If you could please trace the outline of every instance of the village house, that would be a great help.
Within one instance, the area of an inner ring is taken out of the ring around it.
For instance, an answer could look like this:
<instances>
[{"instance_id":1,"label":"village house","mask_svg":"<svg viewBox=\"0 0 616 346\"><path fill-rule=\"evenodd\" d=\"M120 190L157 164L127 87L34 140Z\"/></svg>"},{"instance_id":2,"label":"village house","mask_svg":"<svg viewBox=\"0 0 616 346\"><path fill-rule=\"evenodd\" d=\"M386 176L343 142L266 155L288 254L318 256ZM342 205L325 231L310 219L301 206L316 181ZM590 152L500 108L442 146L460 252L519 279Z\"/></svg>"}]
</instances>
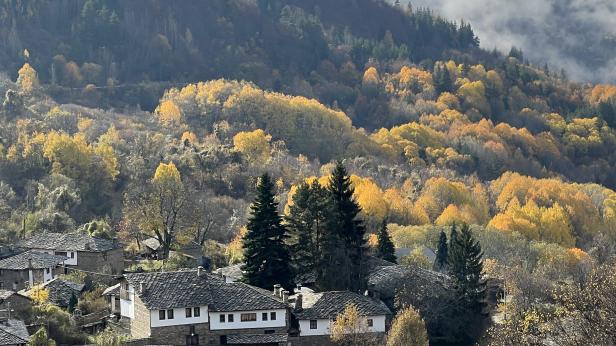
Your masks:
<instances>
[{"instance_id":1,"label":"village house","mask_svg":"<svg viewBox=\"0 0 616 346\"><path fill-rule=\"evenodd\" d=\"M62 266L67 259L66 257L35 251L27 251L10 257L0 260L0 289L9 289L16 291L31 287L35 285L44 283L53 279L58 275L62 273Z\"/></svg>"},{"instance_id":2,"label":"village house","mask_svg":"<svg viewBox=\"0 0 616 346\"><path fill-rule=\"evenodd\" d=\"M76 283L58 278L55 278L41 285L41 287L47 290L48 294L48 302L62 308L68 308L73 295L77 300L85 288L84 284ZM32 289L22 293L28 296L32 293Z\"/></svg>"},{"instance_id":3,"label":"village house","mask_svg":"<svg viewBox=\"0 0 616 346\"><path fill-rule=\"evenodd\" d=\"M289 298L292 308L292 313L297 323L298 329L297 338L293 339L295 345L325 345L330 344L331 326L339 314L343 312L346 307L351 304L356 306L360 314L365 320L366 332L385 335L387 320L392 314L388 307L379 300L368 296L346 291L337 291L315 292L307 288L299 288L297 293Z\"/></svg>"},{"instance_id":4,"label":"village house","mask_svg":"<svg viewBox=\"0 0 616 346\"><path fill-rule=\"evenodd\" d=\"M4 316L0 318L0 346L24 346L28 344L30 340L29 334L24 322L20 320L13 319L9 319Z\"/></svg>"},{"instance_id":5,"label":"village house","mask_svg":"<svg viewBox=\"0 0 616 346\"><path fill-rule=\"evenodd\" d=\"M5 315L9 318L25 319L30 317L32 304L32 300L28 297L20 293L14 291L8 290L0 289L0 315Z\"/></svg>"},{"instance_id":6,"label":"village house","mask_svg":"<svg viewBox=\"0 0 616 346\"><path fill-rule=\"evenodd\" d=\"M227 283L220 276L207 273L201 268L194 270L167 272L126 274L120 284L120 304L121 318L129 320L130 332L132 339L142 339L154 344L195 345L236 345L241 344L264 345L287 345L289 319L287 301L288 296L283 297L275 295L271 292L239 282Z\"/></svg>"},{"instance_id":7,"label":"village house","mask_svg":"<svg viewBox=\"0 0 616 346\"><path fill-rule=\"evenodd\" d=\"M124 268L123 253L122 248L116 239L108 239L95 237L82 233L48 233L47 232L37 234L19 243L18 246L24 249L34 250L67 257L65 264L67 269L74 268L86 271L95 272L104 272L112 274L121 274Z\"/></svg>"}]
</instances>

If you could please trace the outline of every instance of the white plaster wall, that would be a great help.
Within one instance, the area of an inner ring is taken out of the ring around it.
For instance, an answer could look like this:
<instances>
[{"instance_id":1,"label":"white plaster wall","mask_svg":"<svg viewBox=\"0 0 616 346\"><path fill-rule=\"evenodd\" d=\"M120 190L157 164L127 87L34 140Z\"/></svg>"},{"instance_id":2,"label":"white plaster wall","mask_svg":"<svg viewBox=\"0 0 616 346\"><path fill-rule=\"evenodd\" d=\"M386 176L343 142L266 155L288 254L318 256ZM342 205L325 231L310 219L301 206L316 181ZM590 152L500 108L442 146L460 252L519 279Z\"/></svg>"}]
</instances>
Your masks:
<instances>
[{"instance_id":1,"label":"white plaster wall","mask_svg":"<svg viewBox=\"0 0 616 346\"><path fill-rule=\"evenodd\" d=\"M134 287L129 285L128 289L131 300L120 299L120 312L121 316L127 317L133 319L134 317Z\"/></svg>"},{"instance_id":2,"label":"white plaster wall","mask_svg":"<svg viewBox=\"0 0 616 346\"><path fill-rule=\"evenodd\" d=\"M160 320L159 317L159 310L151 310L150 315L151 327L173 326L178 325L184 325L202 323L208 323L208 306L200 306L200 316L187 318L186 315L185 308L174 308L174 318L170 319ZM167 318L167 313L165 313L165 314ZM193 313L194 315L194 308Z\"/></svg>"},{"instance_id":3,"label":"white plaster wall","mask_svg":"<svg viewBox=\"0 0 616 346\"><path fill-rule=\"evenodd\" d=\"M43 276L44 282L46 282L51 280L54 278L53 273L54 268L52 266L51 268L47 268L43 270ZM47 273L47 270L49 270L49 273Z\"/></svg>"},{"instance_id":4,"label":"white plaster wall","mask_svg":"<svg viewBox=\"0 0 616 346\"><path fill-rule=\"evenodd\" d=\"M299 320L300 336L330 335L330 325L331 321L327 319L318 319L317 322L317 329L310 329L310 320Z\"/></svg>"},{"instance_id":5,"label":"white plaster wall","mask_svg":"<svg viewBox=\"0 0 616 346\"><path fill-rule=\"evenodd\" d=\"M330 326L332 322L331 320L323 319L318 319L317 322L317 329L310 329L310 320L299 320L300 336L330 335ZM371 332L385 332L386 328L385 326L386 318L383 314L383 316L374 316L366 317L366 322L369 317L373 320L373 326L367 329Z\"/></svg>"},{"instance_id":6,"label":"white plaster wall","mask_svg":"<svg viewBox=\"0 0 616 346\"><path fill-rule=\"evenodd\" d=\"M210 329L213 330L240 329L267 328L286 327L286 310L282 309L276 310L245 311L239 312L210 312ZM249 322L241 322L241 313L256 313L257 320ZM268 316L268 321L262 321L262 313L267 312ZM270 320L270 312L276 312L276 320ZM228 322L228 314L234 314L234 322ZM222 314L226 315L224 324L220 322L220 315Z\"/></svg>"},{"instance_id":7,"label":"white plaster wall","mask_svg":"<svg viewBox=\"0 0 616 346\"><path fill-rule=\"evenodd\" d=\"M66 253L67 260L64 261L64 264L69 265L77 265L77 256L78 252L76 251L66 251L67 255ZM63 256L65 255L56 253L56 255L60 255ZM74 257L72 258L71 259L71 255L72 253Z\"/></svg>"}]
</instances>

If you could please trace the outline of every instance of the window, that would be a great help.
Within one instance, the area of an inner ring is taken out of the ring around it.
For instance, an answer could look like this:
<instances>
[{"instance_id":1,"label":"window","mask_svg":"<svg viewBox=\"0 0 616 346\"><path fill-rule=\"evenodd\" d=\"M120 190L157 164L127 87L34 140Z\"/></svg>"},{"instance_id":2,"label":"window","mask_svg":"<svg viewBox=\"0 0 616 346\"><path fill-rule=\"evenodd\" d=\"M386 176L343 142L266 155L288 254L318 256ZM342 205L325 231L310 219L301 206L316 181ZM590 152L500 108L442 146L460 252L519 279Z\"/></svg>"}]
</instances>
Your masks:
<instances>
[{"instance_id":1,"label":"window","mask_svg":"<svg viewBox=\"0 0 616 346\"><path fill-rule=\"evenodd\" d=\"M266 312L262 313L262 319L263 321L267 321L268 319L268 314L269 313Z\"/></svg>"},{"instance_id":2,"label":"window","mask_svg":"<svg viewBox=\"0 0 616 346\"><path fill-rule=\"evenodd\" d=\"M194 335L195 333L195 327L196 326L192 325L189 328L189 333L190 335Z\"/></svg>"},{"instance_id":3,"label":"window","mask_svg":"<svg viewBox=\"0 0 616 346\"><path fill-rule=\"evenodd\" d=\"M192 316L192 308L186 308L185 311L186 318L191 318Z\"/></svg>"},{"instance_id":4,"label":"window","mask_svg":"<svg viewBox=\"0 0 616 346\"><path fill-rule=\"evenodd\" d=\"M159 320L164 320L166 319L166 315L164 314L166 314L165 310L159 310Z\"/></svg>"},{"instance_id":5,"label":"window","mask_svg":"<svg viewBox=\"0 0 616 346\"><path fill-rule=\"evenodd\" d=\"M266 330L265 329L264 334L274 334L275 332L275 330Z\"/></svg>"},{"instance_id":6,"label":"window","mask_svg":"<svg viewBox=\"0 0 616 346\"><path fill-rule=\"evenodd\" d=\"M194 317L200 317L200 307L195 307L194 310L194 314L193 312Z\"/></svg>"},{"instance_id":7,"label":"window","mask_svg":"<svg viewBox=\"0 0 616 346\"><path fill-rule=\"evenodd\" d=\"M75 253L73 252L71 252L70 255L71 258L74 258L75 257Z\"/></svg>"},{"instance_id":8,"label":"window","mask_svg":"<svg viewBox=\"0 0 616 346\"><path fill-rule=\"evenodd\" d=\"M271 312L270 315L270 319L272 320L276 320L276 312Z\"/></svg>"},{"instance_id":9,"label":"window","mask_svg":"<svg viewBox=\"0 0 616 346\"><path fill-rule=\"evenodd\" d=\"M220 323L225 323L225 316L226 315L222 314L218 317L220 318Z\"/></svg>"},{"instance_id":10,"label":"window","mask_svg":"<svg viewBox=\"0 0 616 346\"><path fill-rule=\"evenodd\" d=\"M256 313L242 313L241 316L241 322L245 322L256 321L257 319Z\"/></svg>"},{"instance_id":11,"label":"window","mask_svg":"<svg viewBox=\"0 0 616 346\"><path fill-rule=\"evenodd\" d=\"M173 309L169 309L168 311L167 309L167 318L170 319L174 319L174 311Z\"/></svg>"},{"instance_id":12,"label":"window","mask_svg":"<svg viewBox=\"0 0 616 346\"><path fill-rule=\"evenodd\" d=\"M367 323L368 327L373 327L373 319L367 319Z\"/></svg>"},{"instance_id":13,"label":"window","mask_svg":"<svg viewBox=\"0 0 616 346\"><path fill-rule=\"evenodd\" d=\"M317 329L317 320L310 320L310 329Z\"/></svg>"},{"instance_id":14,"label":"window","mask_svg":"<svg viewBox=\"0 0 616 346\"><path fill-rule=\"evenodd\" d=\"M221 345L225 345L229 344L227 342L227 336L225 335L221 335L220 338L220 343Z\"/></svg>"},{"instance_id":15,"label":"window","mask_svg":"<svg viewBox=\"0 0 616 346\"><path fill-rule=\"evenodd\" d=\"M228 321L230 322L234 322L234 316L233 314L229 314L228 317Z\"/></svg>"}]
</instances>

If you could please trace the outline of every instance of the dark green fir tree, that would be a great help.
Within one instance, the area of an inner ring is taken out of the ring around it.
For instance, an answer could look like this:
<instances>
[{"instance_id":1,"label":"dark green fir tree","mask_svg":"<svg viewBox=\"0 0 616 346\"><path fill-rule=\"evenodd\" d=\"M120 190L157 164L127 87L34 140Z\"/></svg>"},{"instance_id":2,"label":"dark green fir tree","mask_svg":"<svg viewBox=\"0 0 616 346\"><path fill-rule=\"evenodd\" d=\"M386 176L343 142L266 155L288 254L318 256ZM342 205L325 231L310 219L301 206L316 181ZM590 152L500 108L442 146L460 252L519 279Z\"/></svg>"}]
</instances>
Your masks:
<instances>
[{"instance_id":1,"label":"dark green fir tree","mask_svg":"<svg viewBox=\"0 0 616 346\"><path fill-rule=\"evenodd\" d=\"M483 253L479 242L475 240L468 225L463 225L459 234L455 231L455 225L452 231L448 256L449 272L456 284L460 301L470 310L478 313L482 310L485 299L485 290L486 284L482 277L483 273Z\"/></svg>"},{"instance_id":2,"label":"dark green fir tree","mask_svg":"<svg viewBox=\"0 0 616 346\"><path fill-rule=\"evenodd\" d=\"M354 192L351 181L346 169L340 160L338 161L330 178L329 185L329 190L333 205L333 217L331 225L343 241L348 255L351 268L350 272L351 274L350 285L347 289L356 292L362 291L365 287L365 253L366 249L365 228L362 221L358 216L361 209L353 196Z\"/></svg>"},{"instance_id":3,"label":"dark green fir tree","mask_svg":"<svg viewBox=\"0 0 616 346\"><path fill-rule=\"evenodd\" d=\"M448 250L447 237L444 231L441 231L439 238L438 248L437 248L435 261L433 267L434 271L444 271L447 269L448 259Z\"/></svg>"},{"instance_id":4,"label":"dark green fir tree","mask_svg":"<svg viewBox=\"0 0 616 346\"><path fill-rule=\"evenodd\" d=\"M78 303L78 301L77 297L74 292L70 294L72 295L71 296L68 302L67 309L67 310L69 313L73 313Z\"/></svg>"},{"instance_id":5,"label":"dark green fir tree","mask_svg":"<svg viewBox=\"0 0 616 346\"><path fill-rule=\"evenodd\" d=\"M286 220L291 239L291 257L294 269L298 279L308 276L314 275L318 276L321 268L319 264L322 255L323 237L332 212L332 204L327 189L323 187L315 180L312 184L304 183L300 184L293 197L293 202L289 208L289 213Z\"/></svg>"},{"instance_id":6,"label":"dark green fir tree","mask_svg":"<svg viewBox=\"0 0 616 346\"><path fill-rule=\"evenodd\" d=\"M243 240L245 264L242 268L244 272L243 282L266 289L271 289L275 284L279 284L288 289L293 288L293 276L290 261L289 251L286 242L288 236L286 229L282 224L282 219L278 212L278 204L275 200L273 183L269 175L265 173L260 179L257 186L256 198L251 207L250 215L247 226L247 233Z\"/></svg>"},{"instance_id":7,"label":"dark green fir tree","mask_svg":"<svg viewBox=\"0 0 616 346\"><path fill-rule=\"evenodd\" d=\"M377 246L377 257L381 258L385 260L393 263L397 263L395 252L395 248L392 240L387 229L387 222L388 221L384 220L377 236L378 243Z\"/></svg>"}]
</instances>

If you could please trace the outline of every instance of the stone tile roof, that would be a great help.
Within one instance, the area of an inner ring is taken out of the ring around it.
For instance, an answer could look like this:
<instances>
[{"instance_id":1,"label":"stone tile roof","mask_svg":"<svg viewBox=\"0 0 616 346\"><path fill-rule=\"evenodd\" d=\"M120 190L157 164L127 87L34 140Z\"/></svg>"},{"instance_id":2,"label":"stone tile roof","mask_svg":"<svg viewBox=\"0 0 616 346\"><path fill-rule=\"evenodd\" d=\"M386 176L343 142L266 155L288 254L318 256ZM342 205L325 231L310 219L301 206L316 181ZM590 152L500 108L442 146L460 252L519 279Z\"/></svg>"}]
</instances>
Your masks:
<instances>
[{"instance_id":1,"label":"stone tile roof","mask_svg":"<svg viewBox=\"0 0 616 346\"><path fill-rule=\"evenodd\" d=\"M18 246L29 249L39 249L61 251L79 251L100 252L107 251L121 247L118 243L111 239L93 237L87 234L79 233L59 233L44 232L35 235L19 243Z\"/></svg>"},{"instance_id":2,"label":"stone tile roof","mask_svg":"<svg viewBox=\"0 0 616 346\"><path fill-rule=\"evenodd\" d=\"M0 345L14 345L27 344L30 339L29 334L23 321L11 319L4 323L0 323Z\"/></svg>"},{"instance_id":3,"label":"stone tile roof","mask_svg":"<svg viewBox=\"0 0 616 346\"><path fill-rule=\"evenodd\" d=\"M208 305L211 311L236 311L282 309L287 307L280 299L274 296L272 292L242 283L237 282L231 283L225 283L220 276L203 272L200 276L196 270L187 270L183 271L148 273L141 273L125 274L127 281L136 289L139 296L149 310ZM144 290L140 293L138 291L142 282Z\"/></svg>"},{"instance_id":4,"label":"stone tile roof","mask_svg":"<svg viewBox=\"0 0 616 346\"><path fill-rule=\"evenodd\" d=\"M137 293L147 308L151 310L156 309L162 309L182 307L190 307L207 305L211 305L213 301L209 287L211 282L219 282L221 278L205 273L198 275L196 270L187 270L185 271L125 274L125 278L135 289ZM139 292L141 283L143 283L143 291Z\"/></svg>"},{"instance_id":5,"label":"stone tile roof","mask_svg":"<svg viewBox=\"0 0 616 346\"><path fill-rule=\"evenodd\" d=\"M215 271L216 273L224 275L224 276L234 280L234 281L238 281L242 278L243 274L242 267L244 265L243 263L239 263L239 264L232 265L225 267L220 268Z\"/></svg>"},{"instance_id":6,"label":"stone tile roof","mask_svg":"<svg viewBox=\"0 0 616 346\"><path fill-rule=\"evenodd\" d=\"M352 304L356 305L359 311L362 316L371 316L390 315L391 311L379 300L374 299L370 297L347 291L329 291L317 293L302 292L302 310L293 312L297 319L307 320L308 319L333 319L344 310L347 305ZM297 294L290 299L297 299Z\"/></svg>"},{"instance_id":7,"label":"stone tile roof","mask_svg":"<svg viewBox=\"0 0 616 346\"><path fill-rule=\"evenodd\" d=\"M102 296L113 295L117 296L118 294L119 296L120 288L121 284L119 282L118 284L111 286L107 288L103 291Z\"/></svg>"},{"instance_id":8,"label":"stone tile roof","mask_svg":"<svg viewBox=\"0 0 616 346\"><path fill-rule=\"evenodd\" d=\"M16 292L8 290L0 289L0 300L4 300L10 297L14 294L16 294Z\"/></svg>"},{"instance_id":9,"label":"stone tile roof","mask_svg":"<svg viewBox=\"0 0 616 346\"><path fill-rule=\"evenodd\" d=\"M393 265L377 267L370 271L368 275L368 287L372 290L379 292L381 299L393 299L399 289L406 285L410 285L417 291L424 290L426 291L447 288L450 284L450 280L447 275L433 271L413 266Z\"/></svg>"},{"instance_id":10,"label":"stone tile roof","mask_svg":"<svg viewBox=\"0 0 616 346\"><path fill-rule=\"evenodd\" d=\"M68 258L61 256L51 255L46 253L31 251L27 251L1 260L0 261L0 269L13 270L24 270L30 267L33 269L40 269L53 267L64 262Z\"/></svg>"},{"instance_id":11,"label":"stone tile roof","mask_svg":"<svg viewBox=\"0 0 616 346\"><path fill-rule=\"evenodd\" d=\"M67 307L73 294L78 298L86 285L64 280L56 278L50 281L43 284L43 285L47 290L49 294L49 301L58 306L63 307Z\"/></svg>"},{"instance_id":12,"label":"stone tile roof","mask_svg":"<svg viewBox=\"0 0 616 346\"><path fill-rule=\"evenodd\" d=\"M286 343L288 339L288 334L238 334L234 335L227 335L227 344L234 344L238 345L243 344L253 345L256 344L265 344Z\"/></svg>"},{"instance_id":13,"label":"stone tile roof","mask_svg":"<svg viewBox=\"0 0 616 346\"><path fill-rule=\"evenodd\" d=\"M236 311L259 310L282 309L286 309L287 305L278 298L272 292L249 285L241 282L226 283L222 282L209 285L214 302L210 309L212 311Z\"/></svg>"},{"instance_id":14,"label":"stone tile roof","mask_svg":"<svg viewBox=\"0 0 616 346\"><path fill-rule=\"evenodd\" d=\"M142 241L142 244L154 251L158 250L159 249L161 245L160 242L155 238L151 237Z\"/></svg>"}]
</instances>

